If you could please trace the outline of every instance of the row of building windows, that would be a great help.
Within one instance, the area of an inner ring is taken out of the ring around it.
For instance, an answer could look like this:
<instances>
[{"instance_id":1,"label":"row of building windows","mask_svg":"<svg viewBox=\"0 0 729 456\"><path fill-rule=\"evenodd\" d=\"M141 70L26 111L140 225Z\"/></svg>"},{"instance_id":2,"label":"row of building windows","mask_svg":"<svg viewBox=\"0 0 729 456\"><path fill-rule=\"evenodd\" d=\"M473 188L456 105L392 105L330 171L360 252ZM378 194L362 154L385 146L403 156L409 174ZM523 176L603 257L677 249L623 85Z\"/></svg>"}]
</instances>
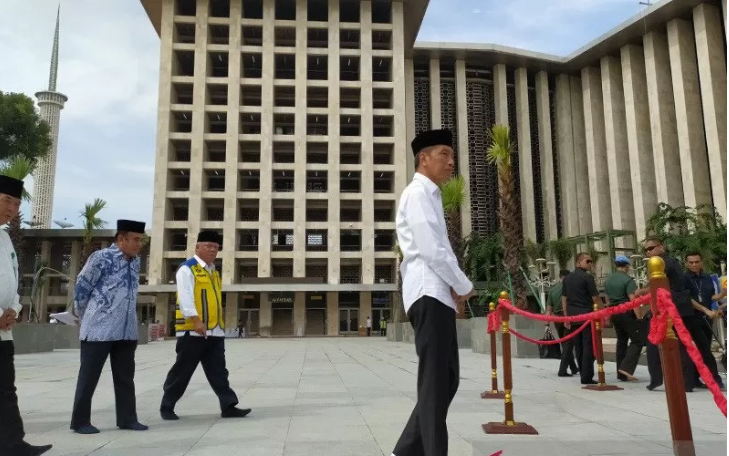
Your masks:
<instances>
[{"instance_id":1,"label":"row of building windows","mask_svg":"<svg viewBox=\"0 0 729 456\"><path fill-rule=\"evenodd\" d=\"M287 251L302 250L315 252L320 251L325 252L330 250L328 239L328 229L307 229L305 233L305 244L302 246L295 242L294 229L272 229L270 233L272 251ZM339 235L339 245L336 251L347 252L361 252L363 247L362 231L355 229L347 229L341 231ZM259 229L243 229L236 231L237 242L234 248L238 251L258 251L260 238ZM165 238L167 242L165 251L187 252L187 230L181 229L169 229ZM374 230L374 250L380 252L392 252L395 241L394 231L390 230Z\"/></svg>"},{"instance_id":2,"label":"row of building windows","mask_svg":"<svg viewBox=\"0 0 729 456\"><path fill-rule=\"evenodd\" d=\"M292 80L296 78L296 54L290 53L276 53L271 56L264 57L262 53L252 52L242 52L241 57L241 70L238 77L252 79L262 79L262 58L274 58L274 78L280 80ZM229 66L229 53L225 51L212 51L207 53L207 58L205 68L205 76L213 78L226 78L230 77ZM329 80L329 59L327 55L310 54L306 56L306 80L319 81ZM195 50L175 49L172 71L173 76L193 77L195 73ZM362 57L355 55L345 55L339 57L339 81L360 81L362 77L361 64ZM392 58L385 56L373 56L371 64L371 79L375 82L392 82Z\"/></svg>"},{"instance_id":3,"label":"row of building windows","mask_svg":"<svg viewBox=\"0 0 729 456\"><path fill-rule=\"evenodd\" d=\"M271 186L269 191L274 192L289 193L295 191L295 172L291 170L274 170L271 174ZM260 170L252 169L238 170L238 192L261 192L261 181ZM204 171L201 191L225 192L226 174L225 169L209 169ZM318 171L306 171L306 178L305 189L306 193L326 193L329 189L327 170ZM339 176L339 193L362 193L361 171L340 171ZM167 189L171 191L182 192L190 191L190 170L184 169L172 169L169 176ZM394 172L375 172L372 183L372 189L374 193L394 194Z\"/></svg>"},{"instance_id":4,"label":"row of building windows","mask_svg":"<svg viewBox=\"0 0 729 456\"><path fill-rule=\"evenodd\" d=\"M325 49L329 48L334 44L327 28L311 27L307 29L305 37L297 36L295 27L279 26L274 28L274 47L295 47L298 40L306 39L306 48L316 48ZM173 42L181 44L196 44L196 24L191 22L177 22L174 27ZM338 49L357 50L361 49L361 30L354 28L341 28L339 32ZM245 24L241 29L241 45L246 46L254 46L263 47L263 26ZM209 24L208 29L207 44L216 45L230 45L230 26L223 24ZM373 29L371 33L371 46L373 51L392 51L392 30Z\"/></svg>"},{"instance_id":5,"label":"row of building windows","mask_svg":"<svg viewBox=\"0 0 729 456\"><path fill-rule=\"evenodd\" d=\"M264 0L209 0L207 4L209 16L217 18L231 18L231 2L240 3L242 18L251 19L263 19L264 11ZM362 19L360 0L338 0L338 7L339 14L338 21L346 23L360 23ZM306 20L312 22L329 22L329 0L306 0ZM371 23L388 24L392 22L392 6L390 0L372 0L371 5ZM275 0L274 9L274 19L279 20L297 20L297 0ZM176 0L174 14L180 16L195 16L200 13L197 0Z\"/></svg>"},{"instance_id":6,"label":"row of building windows","mask_svg":"<svg viewBox=\"0 0 729 456\"><path fill-rule=\"evenodd\" d=\"M343 223L357 223L362 222L363 209L362 200L340 200L338 214L329 214L328 199L305 200L305 222L326 222L330 220L339 220ZM200 214L193 218L200 218L204 221L220 222L224 220L225 208L223 199L217 198L203 198ZM372 211L374 222L395 222L395 202L391 200L375 200L367 203L366 210ZM291 199L277 199L271 201L271 221L276 222L294 222L295 201ZM237 207L236 220L243 222L258 222L260 218L260 201L256 199L239 199ZM190 216L189 212L189 201L184 198L169 198L165 220L170 221L188 221Z\"/></svg>"},{"instance_id":7,"label":"row of building windows","mask_svg":"<svg viewBox=\"0 0 729 456\"><path fill-rule=\"evenodd\" d=\"M328 108L330 100L329 87L313 86L306 87L306 93L301 93L297 96L296 87L287 85L275 85L273 89L273 107L295 107L297 98L304 99L307 108ZM365 91L365 99L372 98L372 109L393 109L393 88L387 88L375 87L370 90L358 87L339 87L339 109L360 109L362 105L362 92ZM229 102L229 88L227 84L206 84L204 102L206 106L227 106ZM172 84L171 104L180 105L190 105L194 104L195 86L191 83L176 82ZM238 105L255 107L262 106L262 86L250 84L240 86Z\"/></svg>"},{"instance_id":8,"label":"row of building windows","mask_svg":"<svg viewBox=\"0 0 729 456\"><path fill-rule=\"evenodd\" d=\"M291 136L303 133L296 130L295 114L290 113L273 114L273 134ZM305 135L316 136L326 136L330 133L327 114L307 114ZM339 136L359 137L362 133L362 120L360 115L339 115ZM219 134L227 134L228 121L226 112L206 112L204 133ZM262 113L239 113L239 134L261 134ZM375 115L372 119L372 136L377 137L394 137L394 116L388 115ZM171 133L191 133L194 114L192 111L172 111L171 116Z\"/></svg>"},{"instance_id":9,"label":"row of building windows","mask_svg":"<svg viewBox=\"0 0 729 456\"><path fill-rule=\"evenodd\" d=\"M357 284L364 283L362 271L362 260L355 258L340 259L339 274L338 281L342 284ZM376 259L374 267L374 283L396 283L396 268L394 259ZM321 279L322 283L329 282L328 263L325 258L306 258L304 277ZM259 278L258 262L254 259L236 259L234 276L239 280ZM269 276L273 278L290 278L294 277L293 259L276 258L271 260L271 268ZM165 275L162 280L173 284L176 272L183 260L179 258L168 258L164 260ZM222 259L218 258L215 262L216 269L220 272L225 280L225 275Z\"/></svg>"}]
</instances>

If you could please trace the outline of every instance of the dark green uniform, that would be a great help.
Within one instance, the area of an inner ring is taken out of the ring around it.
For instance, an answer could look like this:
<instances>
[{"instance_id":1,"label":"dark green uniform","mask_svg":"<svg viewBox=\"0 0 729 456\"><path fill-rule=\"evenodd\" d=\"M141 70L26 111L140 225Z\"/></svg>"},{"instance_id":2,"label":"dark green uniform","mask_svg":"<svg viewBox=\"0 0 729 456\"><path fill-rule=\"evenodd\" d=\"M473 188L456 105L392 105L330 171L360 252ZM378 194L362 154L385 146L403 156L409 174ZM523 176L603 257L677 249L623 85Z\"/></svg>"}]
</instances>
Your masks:
<instances>
[{"instance_id":1,"label":"dark green uniform","mask_svg":"<svg viewBox=\"0 0 729 456\"><path fill-rule=\"evenodd\" d=\"M633 310L624 313L612 316L611 320L617 336L616 351L616 362L618 379L627 380L626 376L619 372L624 372L631 375L635 372L645 342L647 326L643 320L638 320ZM605 292L608 297L608 306L615 306L630 301L630 295L637 291L637 286L633 278L623 271L617 271L606 278L605 285ZM630 346L627 345L630 340Z\"/></svg>"}]
</instances>

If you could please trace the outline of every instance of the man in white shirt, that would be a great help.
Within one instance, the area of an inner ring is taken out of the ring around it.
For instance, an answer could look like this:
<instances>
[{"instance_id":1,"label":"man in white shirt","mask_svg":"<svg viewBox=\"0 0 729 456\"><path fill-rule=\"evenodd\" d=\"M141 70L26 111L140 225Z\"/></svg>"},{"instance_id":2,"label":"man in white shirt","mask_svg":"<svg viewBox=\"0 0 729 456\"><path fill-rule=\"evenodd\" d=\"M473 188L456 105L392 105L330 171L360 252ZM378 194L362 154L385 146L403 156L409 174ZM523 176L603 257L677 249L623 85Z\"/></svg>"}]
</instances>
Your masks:
<instances>
[{"instance_id":1,"label":"man in white shirt","mask_svg":"<svg viewBox=\"0 0 729 456\"><path fill-rule=\"evenodd\" d=\"M18 294L18 265L17 256L7 231L3 227L0 231L0 456L38 456L51 449L52 445L37 446L31 445L24 441L25 435L23 423L19 410L15 384L14 347L12 330L22 309ZM0 226L8 223L18 215L23 191L23 181L0 175Z\"/></svg>"},{"instance_id":2,"label":"man in white shirt","mask_svg":"<svg viewBox=\"0 0 729 456\"><path fill-rule=\"evenodd\" d=\"M175 420L180 419L174 411L175 405L183 395L199 363L201 363L205 374L218 399L222 418L242 418L250 413L252 409L240 409L236 407L239 402L237 396L230 386L225 358L225 331L221 281L219 273L213 265L223 242L219 234L213 231L201 231L198 236L194 256L183 263L176 273L177 297L176 324L177 344L176 348L177 358L169 372L163 387L164 392L160 408L161 417L165 420Z\"/></svg>"},{"instance_id":3,"label":"man in white shirt","mask_svg":"<svg viewBox=\"0 0 729 456\"><path fill-rule=\"evenodd\" d=\"M371 318L369 315L366 320L366 328L368 338L370 335L371 337L372 322Z\"/></svg>"},{"instance_id":4,"label":"man in white shirt","mask_svg":"<svg viewBox=\"0 0 729 456\"><path fill-rule=\"evenodd\" d=\"M402 193L396 219L398 243L404 258L400 266L403 280L403 301L406 312L415 332L415 343L419 361L417 385L418 401L402 434L394 449L393 456L448 456L447 411L459 385L459 359L455 320L457 305L473 296L473 285L460 268L448 240L439 186L450 178L454 167L454 155L451 132L446 129L421 132L411 143L415 159L416 172L411 183Z\"/></svg>"}]
</instances>

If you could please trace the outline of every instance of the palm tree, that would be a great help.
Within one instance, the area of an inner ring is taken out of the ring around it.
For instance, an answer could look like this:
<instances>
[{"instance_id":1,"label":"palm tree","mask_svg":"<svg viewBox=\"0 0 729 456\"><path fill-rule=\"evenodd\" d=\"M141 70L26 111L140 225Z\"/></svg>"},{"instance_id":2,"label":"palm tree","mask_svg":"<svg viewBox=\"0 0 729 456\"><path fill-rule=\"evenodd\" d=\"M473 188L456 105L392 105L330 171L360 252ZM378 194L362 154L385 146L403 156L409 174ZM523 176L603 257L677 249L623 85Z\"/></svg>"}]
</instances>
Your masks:
<instances>
[{"instance_id":1,"label":"palm tree","mask_svg":"<svg viewBox=\"0 0 729 456\"><path fill-rule=\"evenodd\" d=\"M444 211L449 241L452 249L461 267L463 266L463 248L462 231L460 213L463 207L466 197L465 190L465 182L462 176L454 176L440 186L442 202Z\"/></svg>"},{"instance_id":2,"label":"palm tree","mask_svg":"<svg viewBox=\"0 0 729 456\"><path fill-rule=\"evenodd\" d=\"M406 315L404 311L404 305L402 299L402 277L400 269L400 265L403 258L402 253L396 240L396 242L392 249L396 256L397 282L397 292L392 302L391 315L392 323L398 323L407 319Z\"/></svg>"},{"instance_id":3,"label":"palm tree","mask_svg":"<svg viewBox=\"0 0 729 456\"><path fill-rule=\"evenodd\" d=\"M28 158L21 156L14 156L0 165L0 174L20 180L24 180L33 173L36 163ZM16 252L16 257L19 265L23 264L21 259L24 249L24 237L22 227L22 214L18 213L16 217L8 223L7 231ZM32 201L29 193L24 189L23 191L22 200L26 202Z\"/></svg>"},{"instance_id":4,"label":"palm tree","mask_svg":"<svg viewBox=\"0 0 729 456\"><path fill-rule=\"evenodd\" d=\"M549 250L554 259L556 259L559 265L560 269L567 269L569 262L575 257L575 247L573 242L565 238L549 241Z\"/></svg>"},{"instance_id":5,"label":"palm tree","mask_svg":"<svg viewBox=\"0 0 729 456\"><path fill-rule=\"evenodd\" d=\"M520 270L520 265L523 254L523 246L521 236L521 215L519 199L515 191L514 181L512 169L512 157L517 154L516 148L511 140L508 126L496 124L488 132L489 146L487 150L487 163L497 165L499 185L499 218L504 240L504 260L505 266L511 277L515 304L521 308L526 308L526 284Z\"/></svg>"},{"instance_id":6,"label":"palm tree","mask_svg":"<svg viewBox=\"0 0 729 456\"><path fill-rule=\"evenodd\" d=\"M80 216L83 220L83 228L84 232L81 253L81 265L85 265L86 261L92 252L93 230L102 229L106 226L106 222L99 218L99 212L106 207L106 201L100 198L96 198L92 203L86 203L84 210L80 211Z\"/></svg>"}]
</instances>

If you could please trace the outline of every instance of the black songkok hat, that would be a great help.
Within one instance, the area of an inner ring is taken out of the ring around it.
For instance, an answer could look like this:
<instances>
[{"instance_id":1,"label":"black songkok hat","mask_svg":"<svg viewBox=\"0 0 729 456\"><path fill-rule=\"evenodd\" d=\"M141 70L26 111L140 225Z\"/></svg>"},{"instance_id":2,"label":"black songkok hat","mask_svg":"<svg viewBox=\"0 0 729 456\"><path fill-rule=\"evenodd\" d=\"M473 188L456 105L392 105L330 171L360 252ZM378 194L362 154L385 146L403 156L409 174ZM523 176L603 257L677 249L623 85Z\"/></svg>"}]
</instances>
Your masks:
<instances>
[{"instance_id":1,"label":"black songkok hat","mask_svg":"<svg viewBox=\"0 0 729 456\"><path fill-rule=\"evenodd\" d=\"M447 146L452 148L452 143L453 139L451 130L446 129L442 129L440 130L434 130L424 131L417 135L411 143L412 150L414 155L417 155L419 152L428 147L439 145Z\"/></svg>"},{"instance_id":2,"label":"black songkok hat","mask_svg":"<svg viewBox=\"0 0 729 456\"><path fill-rule=\"evenodd\" d=\"M197 241L198 243L203 242L209 242L216 243L222 246L222 238L217 232L209 230L202 231L198 234Z\"/></svg>"},{"instance_id":3,"label":"black songkok hat","mask_svg":"<svg viewBox=\"0 0 729 456\"><path fill-rule=\"evenodd\" d=\"M117 232L130 232L135 233L144 234L145 230L145 223L136 221L120 219L121 220L117 220Z\"/></svg>"},{"instance_id":4,"label":"black songkok hat","mask_svg":"<svg viewBox=\"0 0 729 456\"><path fill-rule=\"evenodd\" d=\"M10 177L4 175L0 175L0 193L16 198L21 199L23 193L24 187L24 182L20 180Z\"/></svg>"}]
</instances>

